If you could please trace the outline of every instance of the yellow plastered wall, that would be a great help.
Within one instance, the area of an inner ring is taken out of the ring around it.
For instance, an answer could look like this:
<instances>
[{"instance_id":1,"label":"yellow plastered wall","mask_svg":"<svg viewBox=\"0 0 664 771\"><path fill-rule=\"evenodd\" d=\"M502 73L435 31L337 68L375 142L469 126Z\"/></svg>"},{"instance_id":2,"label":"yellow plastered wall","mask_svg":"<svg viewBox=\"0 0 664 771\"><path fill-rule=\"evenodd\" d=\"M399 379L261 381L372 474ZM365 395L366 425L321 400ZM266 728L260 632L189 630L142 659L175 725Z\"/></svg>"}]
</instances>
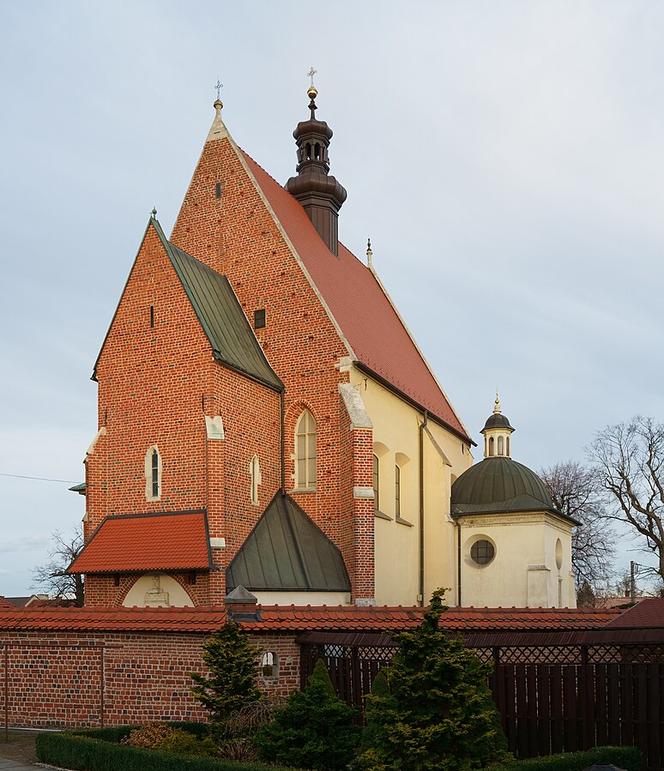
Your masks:
<instances>
[{"instance_id":1,"label":"yellow plastered wall","mask_svg":"<svg viewBox=\"0 0 664 771\"><path fill-rule=\"evenodd\" d=\"M414 605L418 603L419 586L420 450L420 425L423 420L423 414L379 383L353 367L351 371L351 383L358 389L373 424L374 447L380 463L380 511L387 518L375 517L375 598L378 605ZM449 512L452 475L456 478L472 464L473 459L467 444L430 418L427 425L431 436L424 432L425 568L424 602L428 603L432 590L441 587L448 587L447 601L454 604L456 571L454 526ZM401 518L396 517L395 484L395 466L398 462L401 470Z\"/></svg>"},{"instance_id":2,"label":"yellow plastered wall","mask_svg":"<svg viewBox=\"0 0 664 771\"><path fill-rule=\"evenodd\" d=\"M461 601L463 606L490 607L577 607L571 570L571 525L557 517L541 512L473 516L469 515L459 518L461 525L461 548L462 556ZM488 565L479 566L472 559L470 553L473 543L481 539L489 540L495 547L495 557ZM560 546L557 559L556 545L560 539Z\"/></svg>"}]
</instances>

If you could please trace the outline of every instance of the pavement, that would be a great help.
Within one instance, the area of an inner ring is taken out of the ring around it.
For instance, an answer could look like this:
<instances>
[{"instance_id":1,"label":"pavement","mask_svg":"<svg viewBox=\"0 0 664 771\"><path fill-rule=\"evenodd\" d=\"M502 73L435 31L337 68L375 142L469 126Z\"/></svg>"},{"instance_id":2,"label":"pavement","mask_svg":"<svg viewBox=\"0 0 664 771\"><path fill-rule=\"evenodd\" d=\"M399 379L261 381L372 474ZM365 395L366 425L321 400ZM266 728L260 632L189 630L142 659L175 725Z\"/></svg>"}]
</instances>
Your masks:
<instances>
[{"instance_id":1,"label":"pavement","mask_svg":"<svg viewBox=\"0 0 664 771\"><path fill-rule=\"evenodd\" d=\"M3 759L1 755L2 750L0 745L0 771L34 771L38 766L31 764L27 764L22 761L7 759Z\"/></svg>"}]
</instances>

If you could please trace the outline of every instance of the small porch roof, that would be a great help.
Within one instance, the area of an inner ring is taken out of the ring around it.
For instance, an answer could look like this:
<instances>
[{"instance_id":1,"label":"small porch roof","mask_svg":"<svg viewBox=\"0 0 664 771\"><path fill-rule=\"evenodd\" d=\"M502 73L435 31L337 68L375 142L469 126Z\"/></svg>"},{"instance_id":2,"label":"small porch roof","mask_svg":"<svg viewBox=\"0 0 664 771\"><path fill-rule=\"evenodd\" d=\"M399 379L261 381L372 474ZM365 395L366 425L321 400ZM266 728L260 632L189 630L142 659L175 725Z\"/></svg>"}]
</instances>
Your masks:
<instances>
[{"instance_id":1,"label":"small porch roof","mask_svg":"<svg viewBox=\"0 0 664 771\"><path fill-rule=\"evenodd\" d=\"M68 573L104 574L183 570L208 570L212 564L206 511L202 510L192 511L110 516L104 519L78 556L68 568Z\"/></svg>"}]
</instances>

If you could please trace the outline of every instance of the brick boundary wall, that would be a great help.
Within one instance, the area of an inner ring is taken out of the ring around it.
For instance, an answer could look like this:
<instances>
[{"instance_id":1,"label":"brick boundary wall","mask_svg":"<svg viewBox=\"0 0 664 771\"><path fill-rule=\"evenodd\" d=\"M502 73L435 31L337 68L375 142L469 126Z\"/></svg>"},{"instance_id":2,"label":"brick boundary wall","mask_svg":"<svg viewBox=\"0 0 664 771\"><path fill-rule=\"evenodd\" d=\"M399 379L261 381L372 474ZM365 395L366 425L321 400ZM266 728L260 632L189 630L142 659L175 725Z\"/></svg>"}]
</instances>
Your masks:
<instances>
[{"instance_id":1,"label":"brick boundary wall","mask_svg":"<svg viewBox=\"0 0 664 771\"><path fill-rule=\"evenodd\" d=\"M206 720L205 712L191 696L191 672L203 672L202 647L208 635L203 633L124 632L120 633L21 631L0 632L0 726L5 720L5 682L7 686L9 727L61 727L115 725L171 720ZM299 687L299 647L291 634L249 635L261 654L267 651L278 654L279 673L275 679L258 676L261 688L270 696L282 697Z\"/></svg>"}]
</instances>

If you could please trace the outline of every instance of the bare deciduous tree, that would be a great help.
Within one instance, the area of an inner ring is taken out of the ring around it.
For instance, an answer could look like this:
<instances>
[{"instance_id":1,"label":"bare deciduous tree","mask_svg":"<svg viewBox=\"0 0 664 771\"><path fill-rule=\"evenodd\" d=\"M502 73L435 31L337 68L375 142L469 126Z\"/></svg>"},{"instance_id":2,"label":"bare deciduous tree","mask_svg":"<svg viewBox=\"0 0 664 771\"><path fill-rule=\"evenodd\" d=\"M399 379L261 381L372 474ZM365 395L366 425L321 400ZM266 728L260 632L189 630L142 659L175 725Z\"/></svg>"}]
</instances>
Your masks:
<instances>
[{"instance_id":1,"label":"bare deciduous tree","mask_svg":"<svg viewBox=\"0 0 664 771\"><path fill-rule=\"evenodd\" d=\"M33 579L35 587L41 589L52 597L59 598L75 599L77 607L83 606L83 577L79 574L67 574L67 568L80 552L83 545L83 535L80 527L72 534L65 536L59 531L55 531L52 535L52 544L47 563L33 570Z\"/></svg>"},{"instance_id":2,"label":"bare deciduous tree","mask_svg":"<svg viewBox=\"0 0 664 771\"><path fill-rule=\"evenodd\" d=\"M605 520L601 482L594 470L572 461L557 464L540 472L541 477L548 489L555 506L563 513L581 522L581 526L575 529L572 539L572 563L577 589L587 583L594 590L611 575L614 552L614 540L613 533Z\"/></svg>"},{"instance_id":3,"label":"bare deciduous tree","mask_svg":"<svg viewBox=\"0 0 664 771\"><path fill-rule=\"evenodd\" d=\"M653 575L664 581L664 425L656 423L652 418L636 417L629 422L608 426L598 433L590 449L603 488L607 491L611 504L606 513L608 517L628 524L640 542L642 550L655 555L657 566L651 570Z\"/></svg>"}]
</instances>

